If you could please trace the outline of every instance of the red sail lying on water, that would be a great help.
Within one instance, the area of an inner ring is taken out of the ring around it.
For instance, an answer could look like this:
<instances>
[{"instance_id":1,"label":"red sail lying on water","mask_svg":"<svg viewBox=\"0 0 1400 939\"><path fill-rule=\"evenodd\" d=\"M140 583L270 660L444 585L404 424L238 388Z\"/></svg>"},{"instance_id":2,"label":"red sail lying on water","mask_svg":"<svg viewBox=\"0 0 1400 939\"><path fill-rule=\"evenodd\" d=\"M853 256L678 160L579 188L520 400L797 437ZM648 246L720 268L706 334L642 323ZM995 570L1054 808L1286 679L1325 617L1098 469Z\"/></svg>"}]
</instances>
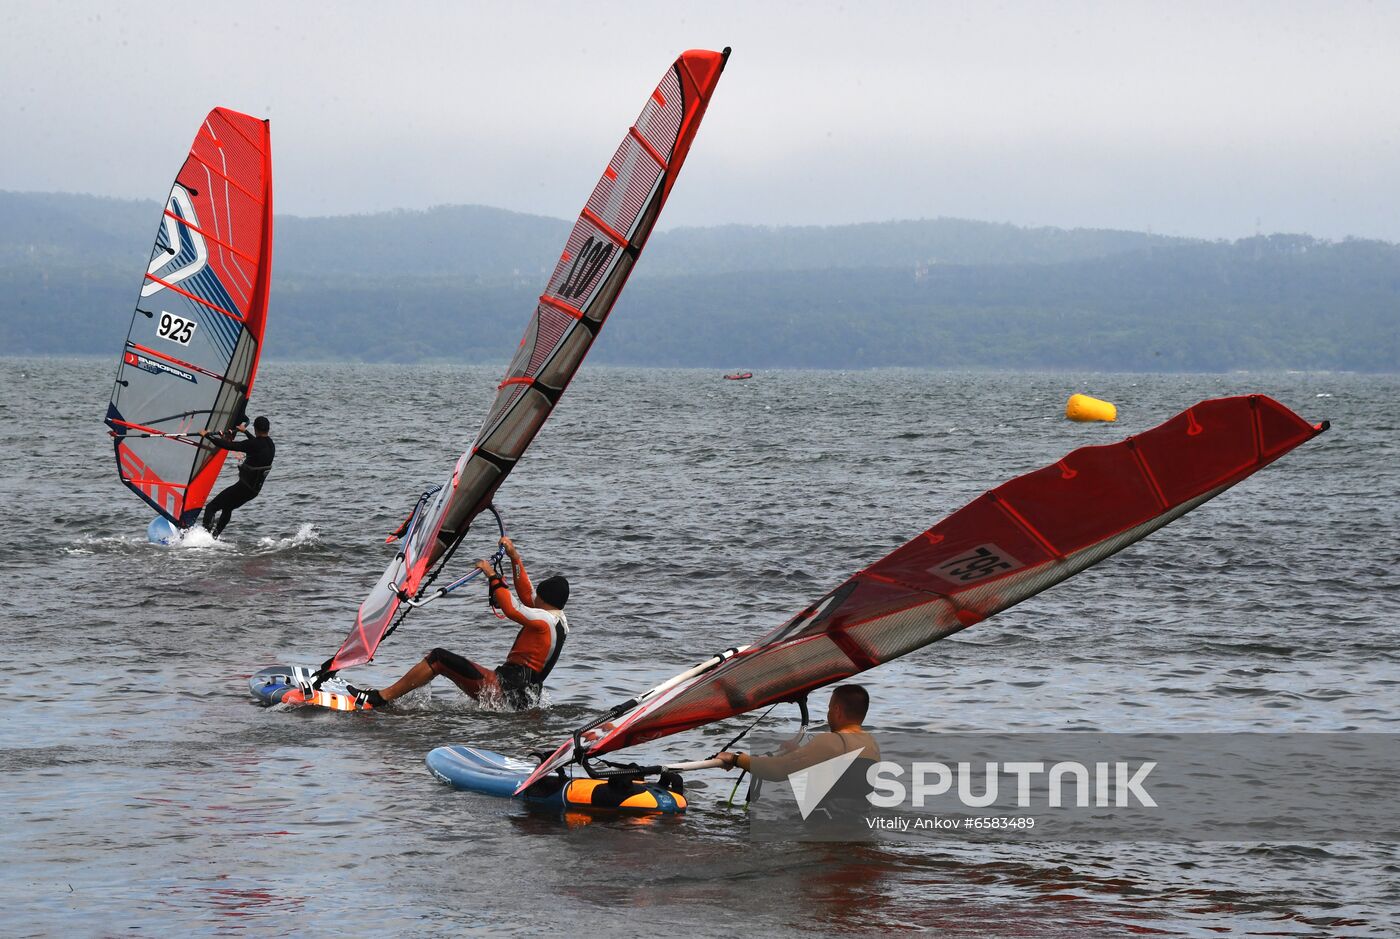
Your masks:
<instances>
[{"instance_id":1,"label":"red sail lying on water","mask_svg":"<svg viewBox=\"0 0 1400 939\"><path fill-rule=\"evenodd\" d=\"M1326 429L1327 424L1312 425L1269 397L1253 395L1204 401L1155 428L1117 443L1078 449L1052 465L1014 479L990 491L851 578L774 631L703 672L637 698L589 726L581 736L589 757L663 737L778 702L788 701L928 645L1010 607L1094 565L1194 509ZM579 757L570 740L545 761L526 784Z\"/></svg>"}]
</instances>

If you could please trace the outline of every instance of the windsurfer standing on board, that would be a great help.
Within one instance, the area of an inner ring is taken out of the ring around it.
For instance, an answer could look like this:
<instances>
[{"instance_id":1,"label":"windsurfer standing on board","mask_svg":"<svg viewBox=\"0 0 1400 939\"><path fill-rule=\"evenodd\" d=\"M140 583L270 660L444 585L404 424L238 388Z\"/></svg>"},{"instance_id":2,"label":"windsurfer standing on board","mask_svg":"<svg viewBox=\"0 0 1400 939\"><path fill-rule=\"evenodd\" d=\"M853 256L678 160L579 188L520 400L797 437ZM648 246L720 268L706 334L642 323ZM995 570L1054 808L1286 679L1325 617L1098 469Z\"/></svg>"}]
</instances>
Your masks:
<instances>
[{"instance_id":1,"label":"windsurfer standing on board","mask_svg":"<svg viewBox=\"0 0 1400 939\"><path fill-rule=\"evenodd\" d=\"M791 774L852 751L860 751L860 756L853 761L859 770L842 777L856 779L858 784L867 788L865 768L880 760L879 745L861 725L869 709L869 694L862 685L848 684L833 689L827 712L828 732L816 734L804 745L773 756L752 756L746 753L720 752L717 756L727 770L737 767L750 772L756 777L770 781L784 780Z\"/></svg>"},{"instance_id":2,"label":"windsurfer standing on board","mask_svg":"<svg viewBox=\"0 0 1400 939\"><path fill-rule=\"evenodd\" d=\"M382 690L347 688L360 706L380 707L432 681L437 675L446 676L472 699L499 700L512 710L524 710L537 702L542 686L557 661L570 627L562 610L569 597L568 579L556 575L533 587L520 556L511 539L503 536L500 541L513 565L518 606L507 584L488 560L479 560L475 565L488 577L488 591L493 604L508 618L521 626L504 664L493 670L441 648L434 649L394 684Z\"/></svg>"},{"instance_id":3,"label":"windsurfer standing on board","mask_svg":"<svg viewBox=\"0 0 1400 939\"><path fill-rule=\"evenodd\" d=\"M203 441L219 449L244 453L245 458L238 468L238 481L221 491L205 508L201 525L218 538L230 520L233 510L241 507L258 496L275 457L275 445L270 436L270 420L265 416L259 416L253 423L255 434L242 441L235 439L238 432L247 434L245 417L228 435L211 435L206 429L198 432ZM214 522L216 512L219 518Z\"/></svg>"}]
</instances>

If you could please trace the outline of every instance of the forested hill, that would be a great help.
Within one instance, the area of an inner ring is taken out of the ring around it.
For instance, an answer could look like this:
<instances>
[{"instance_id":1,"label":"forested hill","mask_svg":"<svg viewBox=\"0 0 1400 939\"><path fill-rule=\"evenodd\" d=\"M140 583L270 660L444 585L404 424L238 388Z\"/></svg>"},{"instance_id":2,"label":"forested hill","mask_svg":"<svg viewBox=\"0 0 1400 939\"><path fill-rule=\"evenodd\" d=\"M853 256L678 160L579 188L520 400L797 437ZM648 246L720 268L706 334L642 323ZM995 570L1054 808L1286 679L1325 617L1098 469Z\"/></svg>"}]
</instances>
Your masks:
<instances>
[{"instance_id":1,"label":"forested hill","mask_svg":"<svg viewBox=\"0 0 1400 939\"><path fill-rule=\"evenodd\" d=\"M632 364L769 367L971 366L1170 370L1270 368L1400 371L1400 246L1372 241L1327 242L1300 235L1263 236L1232 242L1210 242L1119 231L1028 228L952 218L824 227L725 226L656 233L590 360ZM504 359L514 346L568 230L569 222L479 206L449 206L423 211L322 218L278 217L267 355L284 358L388 361ZM0 334L6 354L112 353L120 346L159 213L158 204L75 195L0 192Z\"/></svg>"}]
</instances>

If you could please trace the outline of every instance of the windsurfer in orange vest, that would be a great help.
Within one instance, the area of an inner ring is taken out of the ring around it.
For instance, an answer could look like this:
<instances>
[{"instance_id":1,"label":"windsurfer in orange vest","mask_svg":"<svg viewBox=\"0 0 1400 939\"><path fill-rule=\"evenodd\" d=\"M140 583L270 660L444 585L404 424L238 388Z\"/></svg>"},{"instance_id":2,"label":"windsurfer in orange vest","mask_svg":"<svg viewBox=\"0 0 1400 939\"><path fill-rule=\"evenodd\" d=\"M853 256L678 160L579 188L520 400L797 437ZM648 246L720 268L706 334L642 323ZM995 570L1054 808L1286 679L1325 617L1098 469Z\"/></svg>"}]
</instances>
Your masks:
<instances>
[{"instance_id":1,"label":"windsurfer in orange vest","mask_svg":"<svg viewBox=\"0 0 1400 939\"><path fill-rule=\"evenodd\" d=\"M380 707L443 675L474 699L498 701L513 710L524 710L537 702L544 682L557 661L569 629L563 609L569 597L569 583L563 576L553 576L533 586L517 549L507 536L500 540L513 565L518 605L506 583L488 560L479 560L475 565L486 574L490 598L506 617L522 626L504 663L494 670L437 647L396 682L382 690L346 687L360 706Z\"/></svg>"}]
</instances>

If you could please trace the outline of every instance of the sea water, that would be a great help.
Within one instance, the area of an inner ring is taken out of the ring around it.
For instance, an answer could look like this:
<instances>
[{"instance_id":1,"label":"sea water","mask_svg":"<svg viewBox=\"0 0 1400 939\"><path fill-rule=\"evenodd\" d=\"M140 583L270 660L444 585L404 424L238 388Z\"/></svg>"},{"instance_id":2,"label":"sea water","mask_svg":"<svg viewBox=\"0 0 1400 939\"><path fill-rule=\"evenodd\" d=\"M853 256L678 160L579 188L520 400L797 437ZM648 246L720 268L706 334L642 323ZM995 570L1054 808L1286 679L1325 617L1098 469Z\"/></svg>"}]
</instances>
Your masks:
<instances>
[{"instance_id":1,"label":"sea water","mask_svg":"<svg viewBox=\"0 0 1400 939\"><path fill-rule=\"evenodd\" d=\"M513 754L550 747L598 711L730 645L751 640L987 488L1083 445L1121 440L1206 397L1262 391L1333 429L1204 507L1106 563L991 620L861 677L872 694L871 731L1400 731L1400 451L1400 377L1302 373L1198 375L785 371L725 382L721 371L585 368L497 499L532 574L570 577L572 631L541 710L511 715L479 709L445 683L376 714L265 710L250 703L245 677L269 663L318 664L337 647L394 549L384 543L423 489L442 481L477 430L501 367L265 364L252 409L271 418L279 457L260 498L237 511L224 537L156 547L145 539L149 511L118 483L103 415L112 369L106 360L5 360L0 409L3 730L0 917L5 935L268 931L445 934L466 930L735 934L877 932L928 926L948 935L1395 935L1400 864L1394 844L971 844L954 840L894 847L750 844L744 811L726 805L732 776L692 774L686 817L565 819L532 815L513 802L449 790L427 773L422 758L436 745L467 742ZM383 686L436 645L494 665L514 636L471 588L416 613L352 679ZM741 726L737 721L652 744L646 752L670 759L704 758ZM1118 424L1076 425L1063 420L1064 399L1079 390L1118 404ZM492 548L483 529L458 552L461 569Z\"/></svg>"}]
</instances>

